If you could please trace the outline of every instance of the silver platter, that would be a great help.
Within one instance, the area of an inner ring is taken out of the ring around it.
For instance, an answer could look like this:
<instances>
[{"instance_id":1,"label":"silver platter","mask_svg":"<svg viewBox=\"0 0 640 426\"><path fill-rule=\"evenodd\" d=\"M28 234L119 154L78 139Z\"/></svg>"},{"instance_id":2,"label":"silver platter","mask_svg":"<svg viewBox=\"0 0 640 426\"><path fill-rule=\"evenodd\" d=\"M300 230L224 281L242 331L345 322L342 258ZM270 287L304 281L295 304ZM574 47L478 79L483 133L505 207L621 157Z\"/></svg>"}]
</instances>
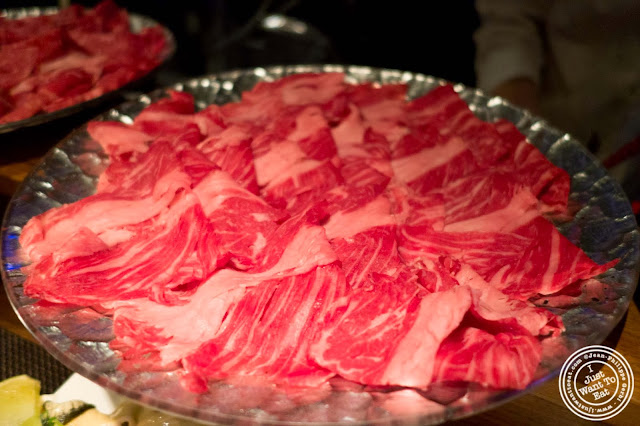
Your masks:
<instances>
[{"instance_id":1,"label":"silver platter","mask_svg":"<svg viewBox=\"0 0 640 426\"><path fill-rule=\"evenodd\" d=\"M384 409L379 394L358 389L346 391L334 390L317 398L314 388L294 399L278 394L275 389L268 389L259 402L251 397L251 389L220 382L203 395L190 394L181 389L176 371L125 374L117 369L119 359L107 346L113 337L111 319L87 308L36 307L34 300L24 296L22 287L25 277L20 268L26 264L20 252L18 238L24 225L30 218L51 208L83 198L94 192L97 177L105 168L107 159L98 144L89 137L85 126L80 127L50 151L26 179L9 204L2 228L2 277L10 300L19 317L44 347L66 366L102 386L146 405L191 418L220 423L249 422L259 424L310 424L314 423L375 424L381 423L418 424L436 423L472 415L524 394L534 387L554 377L569 353L582 346L601 343L626 312L638 279L639 255L639 233L628 200L620 187L576 140L526 112L512 106L498 98L491 98L474 89L456 85L455 89L481 119L492 121L502 117L512 122L554 163L568 172L571 177L570 202L577 207L574 220L557 224L559 230L599 264L620 257L616 267L597 278L604 285L605 297L597 300L585 297L572 306L553 310L562 316L567 329L560 342L561 350L546 350L534 382L523 391L491 391L474 386L441 388L425 394L444 404L438 409L427 409L416 401L411 415L399 416ZM292 73L340 71L345 73L348 82L407 83L412 99L445 82L435 78L415 73L357 66L317 65L260 68L236 71L189 80L172 87L193 94L200 109L212 103L221 104L239 100L242 92L251 88L259 81L271 81ZM131 123L133 117L152 101L166 96L166 90L158 90L106 112L99 119ZM462 396L452 401L444 401L433 396L446 394Z\"/></svg>"}]
</instances>

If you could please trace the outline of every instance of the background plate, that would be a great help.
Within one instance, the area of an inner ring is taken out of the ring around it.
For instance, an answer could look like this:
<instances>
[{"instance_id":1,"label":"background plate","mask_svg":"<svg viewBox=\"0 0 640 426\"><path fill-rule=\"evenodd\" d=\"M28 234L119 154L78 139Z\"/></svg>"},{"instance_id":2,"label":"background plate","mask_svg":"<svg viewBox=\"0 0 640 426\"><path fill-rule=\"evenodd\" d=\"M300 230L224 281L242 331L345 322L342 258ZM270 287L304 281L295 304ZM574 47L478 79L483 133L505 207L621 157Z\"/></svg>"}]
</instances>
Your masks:
<instances>
[{"instance_id":1,"label":"background plate","mask_svg":"<svg viewBox=\"0 0 640 426\"><path fill-rule=\"evenodd\" d=\"M167 43L160 56L160 63L146 74L125 84L125 85L113 91L108 92L100 96L71 106L66 108L48 113L40 113L26 119L0 124L0 134L10 132L21 128L34 126L45 123L64 117L68 116L85 109L95 107L117 95L121 92L134 86L143 79L160 66L167 62L175 52L176 46L175 39L173 35L168 29L149 17L132 13L128 13L131 32L138 33L144 28L158 25L162 28ZM57 13L58 8L45 8L31 7L33 8L11 9L0 11L0 18L17 19L34 16L48 15Z\"/></svg>"},{"instance_id":2,"label":"background plate","mask_svg":"<svg viewBox=\"0 0 640 426\"><path fill-rule=\"evenodd\" d=\"M117 370L118 358L108 347L113 336L111 319L89 309L37 305L34 300L24 296L22 287L25 277L20 268L26 264L21 254L18 240L22 227L32 217L56 206L75 201L93 193L97 177L105 167L107 159L99 145L88 136L86 126L82 126L53 148L24 182L11 201L5 216L2 231L2 275L9 298L23 323L53 355L71 369L107 388L147 405L194 418L225 423L251 420L261 423L323 422L370 423L434 423L467 416L518 396L528 391L494 391L472 386L441 385L424 393L425 399L406 399L401 392L367 392L361 387L340 388L337 384L328 395L311 388L297 395L285 395L272 388L249 388L220 382L203 395L194 395L182 390L176 371L125 374ZM526 112L511 106L499 98L489 98L477 90L456 85L456 90L480 118L490 121L500 118L511 120L554 164L568 171L572 181L570 200L576 211L574 220L557 225L561 232L600 264L615 258L621 259L615 268L597 278L604 285L605 297L594 301L586 292L576 303L566 308L555 308L554 312L562 314L567 330L563 337L545 344L543 360L529 389L555 376L567 355L578 347L602 342L626 311L638 280L639 236L636 223L627 199L620 187L578 142ZM232 72L189 80L172 87L194 94L198 108L239 100L242 92L251 88L257 81L270 81L292 73L344 71L348 82L407 83L412 99L445 82L435 78L415 73L355 66L320 65L260 68ZM166 90L159 90L104 113L100 118L128 123L150 102L166 96ZM392 397L404 404L405 417L390 413L383 406ZM437 401L443 405L431 404L429 399Z\"/></svg>"}]
</instances>

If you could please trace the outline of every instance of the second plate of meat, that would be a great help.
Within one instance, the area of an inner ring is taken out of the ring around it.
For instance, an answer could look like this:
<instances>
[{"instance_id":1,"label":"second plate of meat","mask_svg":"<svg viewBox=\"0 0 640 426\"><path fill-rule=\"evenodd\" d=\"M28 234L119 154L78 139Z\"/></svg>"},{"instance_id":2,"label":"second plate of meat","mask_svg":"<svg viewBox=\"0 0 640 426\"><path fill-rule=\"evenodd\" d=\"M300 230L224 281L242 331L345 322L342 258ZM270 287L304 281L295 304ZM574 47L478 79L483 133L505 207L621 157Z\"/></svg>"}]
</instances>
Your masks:
<instances>
[{"instance_id":1,"label":"second plate of meat","mask_svg":"<svg viewBox=\"0 0 640 426\"><path fill-rule=\"evenodd\" d=\"M3 229L3 272L11 302L32 332L63 363L101 385L149 405L196 418L226 423L246 417L262 422L373 422L385 420L435 422L461 417L508 399L553 376L570 352L587 344L600 343L625 312L638 277L638 235L629 204L619 187L576 141L520 110L468 88L414 73L358 67L301 66L262 68L191 80L120 106L78 130L51 152L12 199Z\"/></svg>"},{"instance_id":2,"label":"second plate of meat","mask_svg":"<svg viewBox=\"0 0 640 426\"><path fill-rule=\"evenodd\" d=\"M45 123L97 105L123 87L143 77L168 59L175 51L175 42L170 31L148 17L129 13L109 0L105 0L92 9L85 9L75 5L61 11L54 8L30 8L5 10L0 13L0 134L21 128Z\"/></svg>"}]
</instances>

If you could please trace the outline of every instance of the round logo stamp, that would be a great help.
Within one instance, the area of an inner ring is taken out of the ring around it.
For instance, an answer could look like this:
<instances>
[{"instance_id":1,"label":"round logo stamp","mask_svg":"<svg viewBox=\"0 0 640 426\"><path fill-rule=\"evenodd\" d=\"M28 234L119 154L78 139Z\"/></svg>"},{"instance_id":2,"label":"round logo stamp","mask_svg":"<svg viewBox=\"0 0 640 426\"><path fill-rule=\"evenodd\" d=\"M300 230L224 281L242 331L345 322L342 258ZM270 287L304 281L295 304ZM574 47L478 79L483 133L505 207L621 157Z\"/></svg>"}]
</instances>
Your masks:
<instances>
[{"instance_id":1,"label":"round logo stamp","mask_svg":"<svg viewBox=\"0 0 640 426\"><path fill-rule=\"evenodd\" d=\"M611 348L599 345L594 345L577 350L562 366L559 379L559 391L565 405L575 414L584 419L595 421L601 421L609 419L620 413L630 401L634 391L634 377L630 366L626 359L618 352Z\"/></svg>"}]
</instances>

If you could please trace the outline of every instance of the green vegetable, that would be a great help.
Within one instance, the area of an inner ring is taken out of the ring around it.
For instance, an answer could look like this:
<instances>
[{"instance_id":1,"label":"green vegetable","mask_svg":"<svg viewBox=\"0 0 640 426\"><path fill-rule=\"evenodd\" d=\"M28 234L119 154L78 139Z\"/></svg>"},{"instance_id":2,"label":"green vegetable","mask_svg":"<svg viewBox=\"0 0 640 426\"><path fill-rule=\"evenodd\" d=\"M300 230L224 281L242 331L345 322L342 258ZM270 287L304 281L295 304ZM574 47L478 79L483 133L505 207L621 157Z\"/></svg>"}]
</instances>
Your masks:
<instances>
[{"instance_id":1,"label":"green vegetable","mask_svg":"<svg viewBox=\"0 0 640 426\"><path fill-rule=\"evenodd\" d=\"M43 404L42 411L40 418L42 426L64 426L80 415L93 408L94 406L78 400L73 400L62 403L55 403L51 401L48 401Z\"/></svg>"}]
</instances>

